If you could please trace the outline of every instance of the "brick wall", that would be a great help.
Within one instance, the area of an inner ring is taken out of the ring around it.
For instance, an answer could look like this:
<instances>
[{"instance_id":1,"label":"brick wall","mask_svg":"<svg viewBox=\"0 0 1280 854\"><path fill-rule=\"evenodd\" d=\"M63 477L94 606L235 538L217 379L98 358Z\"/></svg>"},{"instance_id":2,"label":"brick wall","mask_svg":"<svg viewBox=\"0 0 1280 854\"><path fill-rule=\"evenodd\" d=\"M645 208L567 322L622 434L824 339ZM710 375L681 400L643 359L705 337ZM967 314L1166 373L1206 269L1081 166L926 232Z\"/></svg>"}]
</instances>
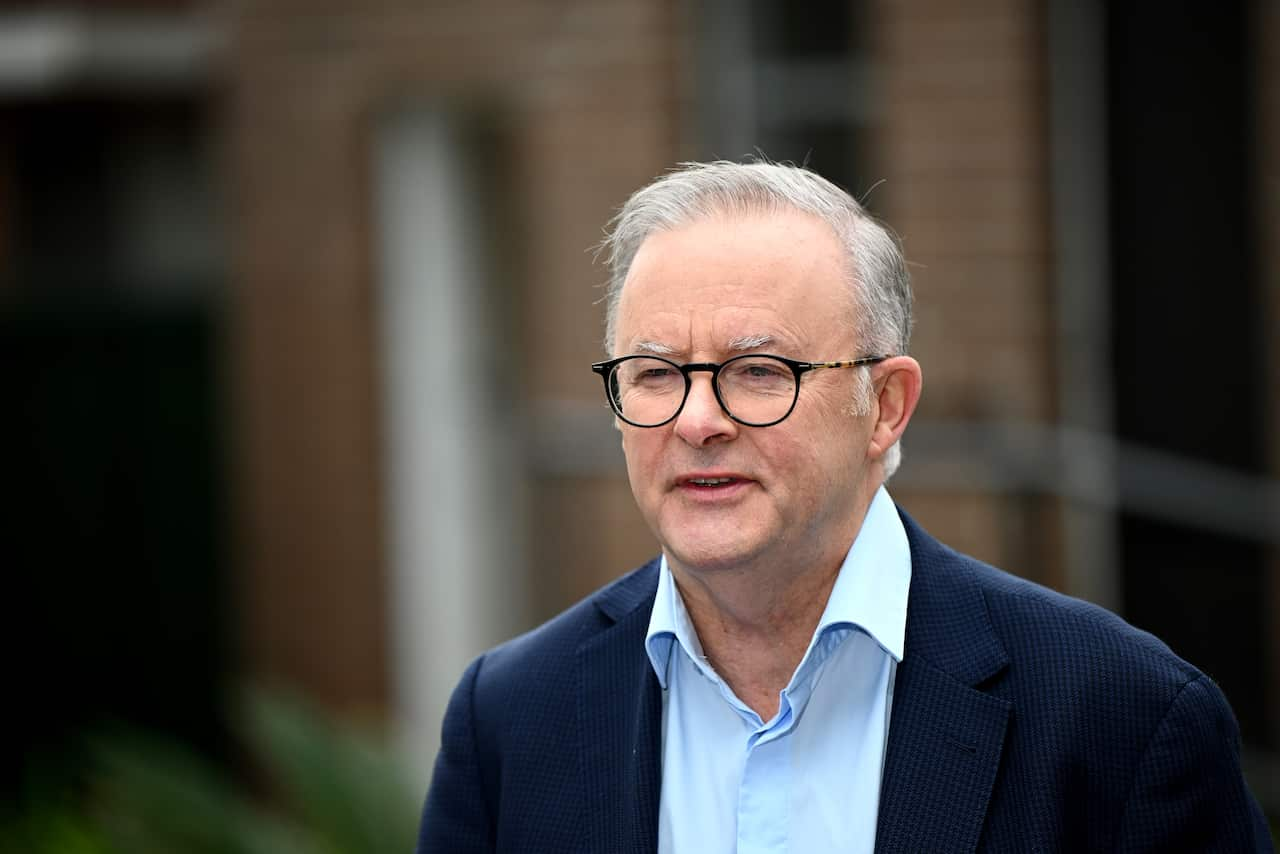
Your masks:
<instances>
[{"instance_id":1,"label":"brick wall","mask_svg":"<svg viewBox=\"0 0 1280 854\"><path fill-rule=\"evenodd\" d=\"M917 325L912 349L924 368L925 386L918 421L1051 421L1056 416L1048 235L1045 42L1039 6L1010 0L982 0L961 4L924 0L912 3L876 3L877 63L884 77L884 120L875 135L877 158L886 185L877 190L880 209L904 241L917 296ZM894 493L934 534L964 550L1051 583L1059 581L1054 567L1026 565L1025 530L1053 529L1057 511L1052 500L1012 503L978 486L963 494L940 494L899 486ZM910 461L911 432L904 445Z\"/></svg>"},{"instance_id":2,"label":"brick wall","mask_svg":"<svg viewBox=\"0 0 1280 854\"><path fill-rule=\"evenodd\" d=\"M552 4L485 0L452 4L259 2L230 10L226 121L235 261L231 345L238 417L240 566L246 657L253 677L295 685L336 706L383 708L389 685L382 533L378 399L370 212L370 131L380 111L408 98L488 112L503 129L504 169L511 177L502 217L523 229L509 264L522 347L564 370L539 372L538 378L563 376L597 358L601 326L593 288L603 277L586 252L615 204L676 156L674 36L666 3L584 0ZM554 573L568 559L610 575L619 569L612 538L583 532L582 502L625 495L625 483L615 477L584 493L555 482L534 484L544 495L534 543ZM562 386L539 378L530 392L534 398L562 398L597 391L589 378ZM564 524L580 533L560 536Z\"/></svg>"},{"instance_id":3,"label":"brick wall","mask_svg":"<svg viewBox=\"0 0 1280 854\"><path fill-rule=\"evenodd\" d=\"M425 6L390 2L299 4L278 0L232 8L225 103L235 260L231 380L238 393L239 512L246 657L255 676L291 682L337 705L384 706L388 691L380 436L369 174L371 129L380 112L406 99L453 104L486 115L501 132L503 238L515 351L557 368L528 376L531 409L600 406L598 381L584 367L600 355L599 268L588 254L613 210L630 192L694 147L690 13L684 4L621 0L536 4L499 0ZM918 296L917 354L926 370L920 421L1053 422L1057 415L1049 224L1045 23L1041 6L1006 0L887 2L874 3L874 46L883 110L873 136L877 174L887 178L871 202L904 237ZM533 464L530 525L534 599L529 619L547 615L654 552L620 468L606 465L574 472ZM977 485L965 492L895 488L895 494L933 532L956 547L1060 586L1061 507L1055 499L1010 497ZM1280 112L1265 105L1280 103L1280 12L1264 7L1262 104L1266 234L1280 233ZM1274 327L1280 332L1280 263L1276 241L1265 239ZM1275 633L1274 684L1280 687L1280 632ZM1280 424L1280 387L1275 386L1272 423Z\"/></svg>"}]
</instances>

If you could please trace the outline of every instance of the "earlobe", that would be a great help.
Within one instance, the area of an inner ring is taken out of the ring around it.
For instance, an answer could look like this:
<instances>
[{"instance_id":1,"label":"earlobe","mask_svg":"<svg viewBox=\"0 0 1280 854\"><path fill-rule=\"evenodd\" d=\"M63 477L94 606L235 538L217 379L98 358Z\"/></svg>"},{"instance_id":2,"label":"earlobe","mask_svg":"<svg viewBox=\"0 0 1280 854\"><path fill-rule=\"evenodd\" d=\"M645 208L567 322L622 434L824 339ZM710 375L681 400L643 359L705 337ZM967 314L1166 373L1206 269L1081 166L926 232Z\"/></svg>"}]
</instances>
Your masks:
<instances>
[{"instance_id":1,"label":"earlobe","mask_svg":"<svg viewBox=\"0 0 1280 854\"><path fill-rule=\"evenodd\" d=\"M922 391L922 374L918 361L908 356L897 356L882 363L877 398L876 419L870 439L869 455L876 459L881 458L901 437L914 412Z\"/></svg>"}]
</instances>

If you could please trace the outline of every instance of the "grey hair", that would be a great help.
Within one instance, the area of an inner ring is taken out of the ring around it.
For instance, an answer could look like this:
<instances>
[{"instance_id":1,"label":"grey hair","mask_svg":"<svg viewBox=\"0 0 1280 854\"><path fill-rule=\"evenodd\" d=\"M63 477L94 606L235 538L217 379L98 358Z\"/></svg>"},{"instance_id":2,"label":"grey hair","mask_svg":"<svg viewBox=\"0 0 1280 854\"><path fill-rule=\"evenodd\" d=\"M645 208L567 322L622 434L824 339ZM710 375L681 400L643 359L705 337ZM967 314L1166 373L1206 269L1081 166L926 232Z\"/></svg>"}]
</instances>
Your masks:
<instances>
[{"instance_id":1,"label":"grey hair","mask_svg":"<svg viewBox=\"0 0 1280 854\"><path fill-rule=\"evenodd\" d=\"M897 237L846 191L806 168L760 160L743 163L724 161L684 163L632 194L609 224L600 247L610 272L606 295L606 351L612 355L620 296L636 253L650 235L717 215L744 216L795 210L811 214L829 225L845 250L852 300L851 318L857 339L863 342L868 355L898 355L907 353L913 321L910 275ZM851 412L869 410L871 386L868 372L859 370L858 392ZM883 458L886 479L897 469L902 454L896 443Z\"/></svg>"}]
</instances>

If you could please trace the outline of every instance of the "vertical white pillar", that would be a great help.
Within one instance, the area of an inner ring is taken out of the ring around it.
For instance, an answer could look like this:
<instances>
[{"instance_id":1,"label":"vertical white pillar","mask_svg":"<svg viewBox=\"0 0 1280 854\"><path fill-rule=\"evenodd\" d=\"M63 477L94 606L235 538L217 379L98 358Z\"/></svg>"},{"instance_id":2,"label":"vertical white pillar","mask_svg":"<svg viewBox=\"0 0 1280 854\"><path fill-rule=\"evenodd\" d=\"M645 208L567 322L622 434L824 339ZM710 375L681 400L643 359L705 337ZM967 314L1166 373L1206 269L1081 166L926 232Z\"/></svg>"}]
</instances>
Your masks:
<instances>
[{"instance_id":1,"label":"vertical white pillar","mask_svg":"<svg viewBox=\"0 0 1280 854\"><path fill-rule=\"evenodd\" d=\"M465 129L447 111L411 107L393 113L376 126L374 178L378 311L383 387L384 459L394 702L410 766L426 780L439 743L439 726L450 692L470 658L516 630L523 615L525 571L521 515L525 481L515 439L517 402L507 399L500 388L504 361L497 323L485 308L494 304L486 254L495 241L481 228L483 199L474 178Z\"/></svg>"}]
</instances>

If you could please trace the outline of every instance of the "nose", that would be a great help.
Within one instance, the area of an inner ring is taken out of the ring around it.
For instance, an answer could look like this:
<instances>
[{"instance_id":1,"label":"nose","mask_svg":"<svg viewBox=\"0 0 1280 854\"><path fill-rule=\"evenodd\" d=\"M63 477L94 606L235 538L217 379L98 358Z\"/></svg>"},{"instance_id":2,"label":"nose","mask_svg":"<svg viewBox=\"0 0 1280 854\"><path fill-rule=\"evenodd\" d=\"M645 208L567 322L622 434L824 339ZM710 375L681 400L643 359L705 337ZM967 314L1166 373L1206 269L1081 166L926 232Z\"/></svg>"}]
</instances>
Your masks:
<instances>
[{"instance_id":1,"label":"nose","mask_svg":"<svg viewBox=\"0 0 1280 854\"><path fill-rule=\"evenodd\" d=\"M701 447L718 442L729 441L737 435L738 424L728 417L717 400L709 375L693 375L688 396L680 413L676 418L674 430L681 439L693 447Z\"/></svg>"}]
</instances>

